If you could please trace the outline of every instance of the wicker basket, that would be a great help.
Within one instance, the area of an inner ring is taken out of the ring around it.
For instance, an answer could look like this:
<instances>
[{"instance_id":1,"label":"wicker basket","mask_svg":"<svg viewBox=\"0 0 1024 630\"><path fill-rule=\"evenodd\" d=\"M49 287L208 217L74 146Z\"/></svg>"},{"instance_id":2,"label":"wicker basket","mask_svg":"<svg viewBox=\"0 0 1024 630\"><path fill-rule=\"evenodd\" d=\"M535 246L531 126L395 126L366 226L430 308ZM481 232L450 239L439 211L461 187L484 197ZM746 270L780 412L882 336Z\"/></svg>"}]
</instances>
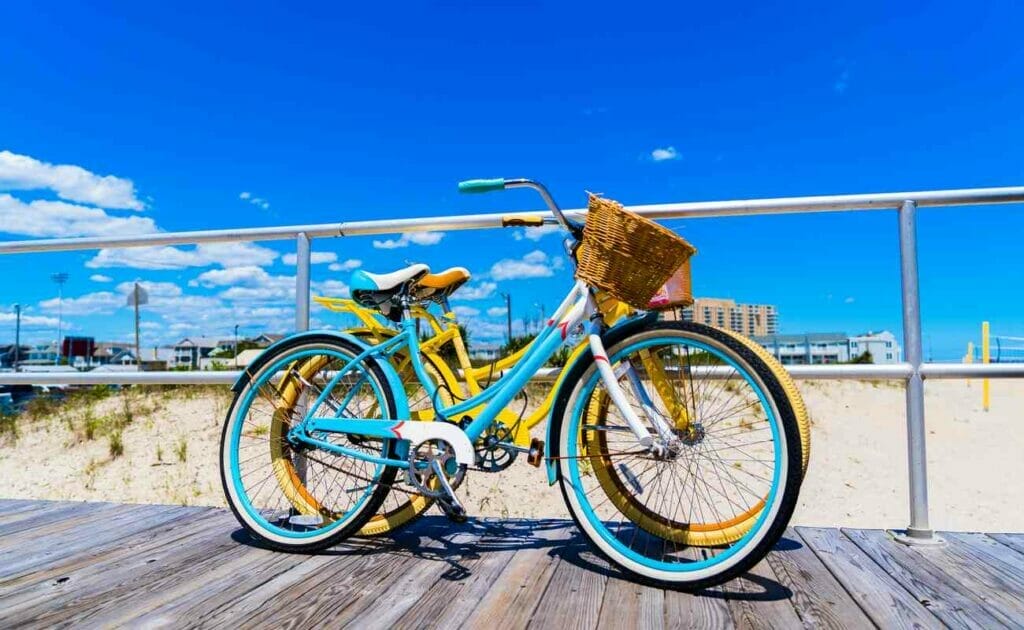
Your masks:
<instances>
[{"instance_id":1,"label":"wicker basket","mask_svg":"<svg viewBox=\"0 0 1024 630\"><path fill-rule=\"evenodd\" d=\"M606 292L613 297L634 307L645 309L653 307L650 302L670 279L676 280L671 299L661 301L656 308L666 308L692 302L691 292L689 259L696 251L692 246L669 229L624 209L622 204L590 194L582 245L578 254L577 278Z\"/></svg>"}]
</instances>

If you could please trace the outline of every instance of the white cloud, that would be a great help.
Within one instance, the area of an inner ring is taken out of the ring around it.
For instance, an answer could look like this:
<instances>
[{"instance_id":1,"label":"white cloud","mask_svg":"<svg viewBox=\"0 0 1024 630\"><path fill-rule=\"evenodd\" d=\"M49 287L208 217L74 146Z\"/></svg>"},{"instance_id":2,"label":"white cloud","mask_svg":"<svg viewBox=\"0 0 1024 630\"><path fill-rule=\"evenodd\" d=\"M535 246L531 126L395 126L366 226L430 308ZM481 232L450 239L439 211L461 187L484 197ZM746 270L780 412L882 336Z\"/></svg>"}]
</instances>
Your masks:
<instances>
[{"instance_id":1,"label":"white cloud","mask_svg":"<svg viewBox=\"0 0 1024 630\"><path fill-rule=\"evenodd\" d=\"M246 191L239 194L239 199L246 201L264 210L268 210L270 206L269 202L262 198L254 196L252 193Z\"/></svg>"},{"instance_id":2,"label":"white cloud","mask_svg":"<svg viewBox=\"0 0 1024 630\"><path fill-rule=\"evenodd\" d=\"M473 319L468 321L464 322L470 332L474 345L481 341L503 341L507 336L507 322L494 322L486 320L477 319ZM525 333L525 327L522 320L517 319L512 321L512 331L513 335L520 335Z\"/></svg>"},{"instance_id":3,"label":"white cloud","mask_svg":"<svg viewBox=\"0 0 1024 630\"><path fill-rule=\"evenodd\" d=\"M329 265L328 269L333 272L339 272L350 271L361 267L363 263L362 260L356 259L349 259L339 263L336 262Z\"/></svg>"},{"instance_id":4,"label":"white cloud","mask_svg":"<svg viewBox=\"0 0 1024 630\"><path fill-rule=\"evenodd\" d=\"M844 303L849 304L851 304L855 302L855 298L851 296L844 299Z\"/></svg>"},{"instance_id":5,"label":"white cloud","mask_svg":"<svg viewBox=\"0 0 1024 630\"><path fill-rule=\"evenodd\" d=\"M84 294L79 297L65 297L60 305L58 298L54 298L41 301L39 305L43 310L55 313L61 308L63 315L84 315L111 314L126 303L124 295L107 291Z\"/></svg>"},{"instance_id":6,"label":"white cloud","mask_svg":"<svg viewBox=\"0 0 1024 630\"><path fill-rule=\"evenodd\" d=\"M267 281L271 276L263 269L256 266L244 266L228 268L214 269L201 273L190 285L194 283L208 288L226 286L259 286Z\"/></svg>"},{"instance_id":7,"label":"white cloud","mask_svg":"<svg viewBox=\"0 0 1024 630\"><path fill-rule=\"evenodd\" d=\"M337 254L330 252L310 252L310 260L311 264L316 264L333 263L337 261ZM296 265L297 259L297 255L294 253L290 253L282 256L282 264L293 266Z\"/></svg>"},{"instance_id":8,"label":"white cloud","mask_svg":"<svg viewBox=\"0 0 1024 630\"><path fill-rule=\"evenodd\" d=\"M491 277L496 280L502 280L547 277L554 275L554 271L560 269L563 263L560 257L550 261L546 254L538 249L527 254L521 259L504 259L495 263L491 268L490 273Z\"/></svg>"},{"instance_id":9,"label":"white cloud","mask_svg":"<svg viewBox=\"0 0 1024 630\"><path fill-rule=\"evenodd\" d=\"M487 315L493 317L503 316L507 314L507 307L492 307L487 309Z\"/></svg>"},{"instance_id":10,"label":"white cloud","mask_svg":"<svg viewBox=\"0 0 1024 630\"><path fill-rule=\"evenodd\" d=\"M527 239L535 242L548 235L558 233L563 230L559 224L546 224L538 227L531 227L514 233L514 240L520 240Z\"/></svg>"},{"instance_id":11,"label":"white cloud","mask_svg":"<svg viewBox=\"0 0 1024 630\"><path fill-rule=\"evenodd\" d=\"M100 283L108 283L114 280L109 276L101 274L92 274L89 279L92 281Z\"/></svg>"},{"instance_id":12,"label":"white cloud","mask_svg":"<svg viewBox=\"0 0 1024 630\"><path fill-rule=\"evenodd\" d=\"M653 160L657 162L664 161L676 160L681 157L674 146L669 146L662 148L657 148L652 151L650 155Z\"/></svg>"},{"instance_id":13,"label":"white cloud","mask_svg":"<svg viewBox=\"0 0 1024 630\"><path fill-rule=\"evenodd\" d=\"M453 308L453 312L458 316L464 318L468 318L477 316L480 314L480 310L469 306L458 305Z\"/></svg>"},{"instance_id":14,"label":"white cloud","mask_svg":"<svg viewBox=\"0 0 1024 630\"><path fill-rule=\"evenodd\" d=\"M233 242L229 243L202 244L187 249L170 246L141 247L118 249L101 249L95 257L87 262L86 266L92 268L125 267L140 269L166 270L217 265L228 267L256 265L263 266L271 264L279 255L277 251L248 242Z\"/></svg>"},{"instance_id":15,"label":"white cloud","mask_svg":"<svg viewBox=\"0 0 1024 630\"><path fill-rule=\"evenodd\" d=\"M58 318L54 317L34 315L27 315L23 313L20 319L20 324L22 328L56 328L58 325ZM17 316L15 313L7 312L0 312L0 327L13 329L16 324Z\"/></svg>"},{"instance_id":16,"label":"white cloud","mask_svg":"<svg viewBox=\"0 0 1024 630\"><path fill-rule=\"evenodd\" d=\"M485 281L473 286L465 286L461 288L453 295L453 299L468 301L475 300L485 299L491 296L497 288L497 283Z\"/></svg>"},{"instance_id":17,"label":"white cloud","mask_svg":"<svg viewBox=\"0 0 1024 630\"><path fill-rule=\"evenodd\" d=\"M114 236L144 234L158 231L152 218L136 216L120 217L110 215L103 209L50 200L35 200L26 203L8 194L0 194L0 232L40 237Z\"/></svg>"},{"instance_id":18,"label":"white cloud","mask_svg":"<svg viewBox=\"0 0 1024 630\"><path fill-rule=\"evenodd\" d=\"M413 244L425 246L435 245L441 241L446 234L443 232L412 232L402 233L399 239L373 240L373 247L380 249L390 249L403 248Z\"/></svg>"},{"instance_id":19,"label":"white cloud","mask_svg":"<svg viewBox=\"0 0 1024 630\"><path fill-rule=\"evenodd\" d=\"M139 210L144 209L144 205L136 196L134 185L131 180L108 175L100 176L76 165L56 165L40 161L34 158L5 150L0 152L0 190L53 190L59 198L71 201L91 204L105 208Z\"/></svg>"},{"instance_id":20,"label":"white cloud","mask_svg":"<svg viewBox=\"0 0 1024 630\"><path fill-rule=\"evenodd\" d=\"M331 297L349 297L350 290L347 284L338 280L331 279L320 282L316 282L312 284L312 289L314 293Z\"/></svg>"}]
</instances>

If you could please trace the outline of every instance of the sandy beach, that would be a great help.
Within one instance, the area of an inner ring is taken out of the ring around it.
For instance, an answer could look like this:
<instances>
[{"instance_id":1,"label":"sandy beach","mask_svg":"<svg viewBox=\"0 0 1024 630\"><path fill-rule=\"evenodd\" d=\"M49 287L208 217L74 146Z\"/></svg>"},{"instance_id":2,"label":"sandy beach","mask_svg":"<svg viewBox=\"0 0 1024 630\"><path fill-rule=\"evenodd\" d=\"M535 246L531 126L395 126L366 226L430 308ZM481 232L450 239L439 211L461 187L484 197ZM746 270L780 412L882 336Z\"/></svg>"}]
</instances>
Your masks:
<instances>
[{"instance_id":1,"label":"sandy beach","mask_svg":"<svg viewBox=\"0 0 1024 630\"><path fill-rule=\"evenodd\" d=\"M181 388L164 392L133 390L88 403L76 402L47 417L19 419L16 442L7 434L0 435L0 497L224 506L216 457L222 420L230 400L227 388L193 390ZM907 525L906 433L902 384L881 382L804 382L800 386L812 418L812 455L794 522L805 525L898 528ZM1024 430L1024 382L992 381L992 409L985 413L981 408L981 381L933 381L926 384L928 455L932 527L942 530L1024 531L1024 456ZM530 466L522 459L500 474L470 473L460 492L471 514L491 516L555 517L567 515L558 487L548 487L544 471ZM122 452L114 457L113 434L118 433Z\"/></svg>"}]
</instances>

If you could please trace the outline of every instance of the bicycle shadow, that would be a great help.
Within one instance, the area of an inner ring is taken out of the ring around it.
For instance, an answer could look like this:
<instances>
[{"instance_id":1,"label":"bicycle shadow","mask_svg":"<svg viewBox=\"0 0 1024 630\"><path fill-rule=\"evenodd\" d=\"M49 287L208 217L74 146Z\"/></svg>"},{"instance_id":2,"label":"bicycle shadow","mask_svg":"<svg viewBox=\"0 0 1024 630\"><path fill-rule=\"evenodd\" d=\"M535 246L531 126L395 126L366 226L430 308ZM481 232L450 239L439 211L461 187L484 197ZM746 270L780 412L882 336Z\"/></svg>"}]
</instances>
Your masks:
<instances>
[{"instance_id":1,"label":"bicycle shadow","mask_svg":"<svg viewBox=\"0 0 1024 630\"><path fill-rule=\"evenodd\" d=\"M596 554L570 519L519 519L473 518L464 523L454 523L441 515L427 515L405 528L379 537L351 538L342 545L315 553L341 557L386 554L394 558L407 558L412 561L435 562L447 565L440 573L440 580L461 581L473 576L473 564L487 554L505 551L544 550L553 558L608 578L641 584L645 582L621 571ZM773 601L789 599L794 595L789 588L770 578L748 572L736 580L713 588L692 592L694 596L743 601ZM783 537L771 553L785 553L802 548L801 542ZM240 529L231 534L236 542L258 548L267 548Z\"/></svg>"}]
</instances>

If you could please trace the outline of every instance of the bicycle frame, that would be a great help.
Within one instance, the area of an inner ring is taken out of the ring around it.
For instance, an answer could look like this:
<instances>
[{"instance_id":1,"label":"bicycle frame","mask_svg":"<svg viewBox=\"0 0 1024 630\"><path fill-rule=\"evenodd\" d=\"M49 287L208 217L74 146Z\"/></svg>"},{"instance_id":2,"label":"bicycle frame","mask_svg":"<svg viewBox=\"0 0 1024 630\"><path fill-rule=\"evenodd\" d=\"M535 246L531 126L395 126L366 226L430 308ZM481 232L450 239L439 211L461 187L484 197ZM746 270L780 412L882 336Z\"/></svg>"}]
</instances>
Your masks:
<instances>
[{"instance_id":1,"label":"bicycle frame","mask_svg":"<svg viewBox=\"0 0 1024 630\"><path fill-rule=\"evenodd\" d=\"M495 374L500 378L507 370L517 364L531 349L536 339L512 353L485 365L473 367L467 353L456 316L445 303L440 318L424 306L414 305L410 310L412 317L425 321L433 333L430 338L419 341L419 348L423 353L438 352L447 344L452 345L457 361L458 377L447 364L437 367L453 378L450 386L459 388L452 393L462 399L480 394L490 383ZM501 413L498 418L509 428L514 428L513 440L517 446L528 447L531 442L530 430L548 417L565 374L563 370L541 403L531 412L520 415L508 410ZM381 322L375 311L363 307L350 298L313 297L315 301L332 311L348 313L356 317L362 326L359 330L367 332L380 342L396 335L395 329ZM597 291L595 298L607 324L611 325L629 316L634 310ZM584 340L574 347L567 358L565 365L570 366L589 346ZM402 366L411 360L403 359Z\"/></svg>"},{"instance_id":2,"label":"bicycle frame","mask_svg":"<svg viewBox=\"0 0 1024 630\"><path fill-rule=\"evenodd\" d=\"M409 460L375 456L315 438L309 435L316 432L355 434L384 439L399 439L398 456L406 457L410 438L408 430L415 425L431 425L435 423L364 419L341 416L358 389L353 388L332 417L318 417L314 415L325 403L329 394L341 379L367 359L386 359L400 350L406 349L418 379L434 401L435 410L441 418L452 419L482 406L483 410L461 430L471 443L477 441L495 421L511 400L522 391L535 373L567 340L569 331L590 317L589 342L599 369L613 400L622 412L641 445L650 446L654 443L651 434L629 406L605 355L600 338L600 315L592 292L585 283L578 281L517 363L490 386L466 400L447 407L438 406L438 387L428 375L421 356L415 318L408 316L403 319L398 334L382 343L367 348L339 369L313 403L303 420L290 429L288 439L334 453L380 464L408 468ZM655 418L650 418L661 435L668 430ZM459 444L454 444L459 463L467 463L459 452ZM441 422L436 424L455 429L454 425ZM402 435L403 425L407 425L407 436Z\"/></svg>"}]
</instances>

